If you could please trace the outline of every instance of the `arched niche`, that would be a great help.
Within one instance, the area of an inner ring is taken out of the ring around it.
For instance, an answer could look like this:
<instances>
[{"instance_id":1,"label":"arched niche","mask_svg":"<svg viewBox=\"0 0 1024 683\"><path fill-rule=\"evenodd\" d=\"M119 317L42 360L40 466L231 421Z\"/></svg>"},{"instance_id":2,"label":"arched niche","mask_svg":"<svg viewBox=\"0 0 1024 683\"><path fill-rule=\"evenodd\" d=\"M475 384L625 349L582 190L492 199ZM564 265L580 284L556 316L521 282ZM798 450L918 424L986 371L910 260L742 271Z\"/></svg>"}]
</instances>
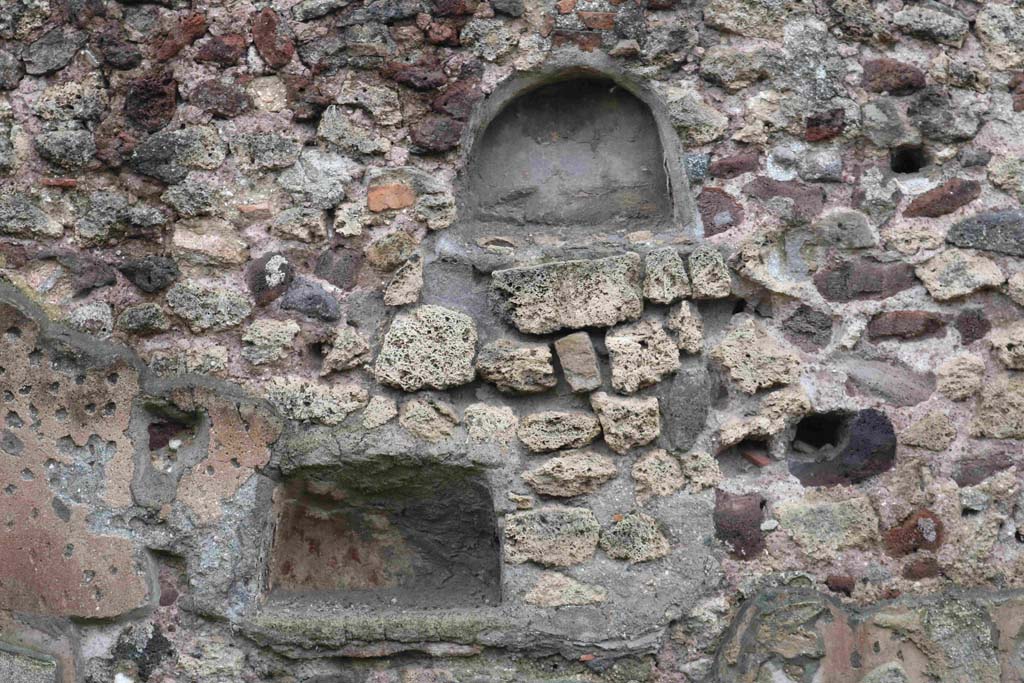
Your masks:
<instances>
[{"instance_id":1,"label":"arched niche","mask_svg":"<svg viewBox=\"0 0 1024 683\"><path fill-rule=\"evenodd\" d=\"M660 99L645 84L617 70L607 57L593 56L584 64L551 63L543 69L511 78L497 88L480 104L467 129L457 195L459 214L458 228L469 238L485 234L554 233L574 241L595 233L623 230L675 231L697 236L699 231L685 176L679 142Z\"/></svg>"}]
</instances>

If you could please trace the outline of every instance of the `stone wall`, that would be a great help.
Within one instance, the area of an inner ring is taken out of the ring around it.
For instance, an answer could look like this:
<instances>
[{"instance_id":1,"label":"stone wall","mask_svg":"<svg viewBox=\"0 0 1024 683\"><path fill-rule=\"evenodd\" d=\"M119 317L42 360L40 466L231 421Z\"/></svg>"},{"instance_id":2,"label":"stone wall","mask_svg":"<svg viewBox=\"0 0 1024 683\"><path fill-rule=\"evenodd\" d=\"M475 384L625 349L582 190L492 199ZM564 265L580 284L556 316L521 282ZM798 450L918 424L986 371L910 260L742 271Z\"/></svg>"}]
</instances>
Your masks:
<instances>
[{"instance_id":1,"label":"stone wall","mask_svg":"<svg viewBox=\"0 0 1024 683\"><path fill-rule=\"evenodd\" d=\"M1024 217L1024 8L1014 1L933 0L0 0L0 681L19 683L632 683L1012 683L1024 679Z\"/></svg>"}]
</instances>

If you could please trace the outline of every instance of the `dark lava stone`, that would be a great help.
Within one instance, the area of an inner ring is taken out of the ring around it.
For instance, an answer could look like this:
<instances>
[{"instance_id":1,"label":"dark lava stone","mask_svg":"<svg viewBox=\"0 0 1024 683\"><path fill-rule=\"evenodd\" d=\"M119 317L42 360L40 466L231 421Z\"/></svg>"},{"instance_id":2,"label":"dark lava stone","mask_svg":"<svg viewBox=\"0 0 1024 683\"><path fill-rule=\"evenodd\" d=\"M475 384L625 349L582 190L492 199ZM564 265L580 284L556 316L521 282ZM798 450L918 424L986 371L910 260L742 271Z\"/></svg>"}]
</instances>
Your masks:
<instances>
[{"instance_id":1,"label":"dark lava stone","mask_svg":"<svg viewBox=\"0 0 1024 683\"><path fill-rule=\"evenodd\" d=\"M955 326L961 335L961 340L964 345L968 345L985 337L992 330L992 325L986 316L984 310L980 308L967 308L959 312L955 320Z\"/></svg>"},{"instance_id":2,"label":"dark lava stone","mask_svg":"<svg viewBox=\"0 0 1024 683\"><path fill-rule=\"evenodd\" d=\"M916 282L913 267L905 263L897 263L885 264L863 258L846 260L835 259L815 274L813 280L820 293L830 301L846 302L859 299L883 299L914 286Z\"/></svg>"},{"instance_id":3,"label":"dark lava stone","mask_svg":"<svg viewBox=\"0 0 1024 683\"><path fill-rule=\"evenodd\" d=\"M833 324L832 316L806 305L801 305L783 323L782 328L793 341L803 348L811 349L824 347L831 341Z\"/></svg>"},{"instance_id":4,"label":"dark lava stone","mask_svg":"<svg viewBox=\"0 0 1024 683\"><path fill-rule=\"evenodd\" d=\"M160 292L170 286L180 275L180 271L175 261L168 257L151 255L136 259L127 260L118 267L122 274L141 290L148 293Z\"/></svg>"},{"instance_id":5,"label":"dark lava stone","mask_svg":"<svg viewBox=\"0 0 1024 683\"><path fill-rule=\"evenodd\" d=\"M744 218L744 213L740 204L724 190L712 187L703 188L697 199L698 210L701 215L704 228L705 236L712 236L726 231L741 224Z\"/></svg>"},{"instance_id":6,"label":"dark lava stone","mask_svg":"<svg viewBox=\"0 0 1024 683\"><path fill-rule=\"evenodd\" d=\"M130 83L127 90L125 101L125 115L128 120L148 132L153 132L167 125L173 117L177 106L177 84L170 71L161 71L144 76Z\"/></svg>"},{"instance_id":7,"label":"dark lava stone","mask_svg":"<svg viewBox=\"0 0 1024 683\"><path fill-rule=\"evenodd\" d=\"M251 262L248 266L246 272L246 281L249 289L258 305L265 305L280 297L288 288L294 279L294 268L281 253L274 252L265 255ZM268 264L273 259L273 266L268 269Z\"/></svg>"},{"instance_id":8,"label":"dark lava stone","mask_svg":"<svg viewBox=\"0 0 1024 683\"><path fill-rule=\"evenodd\" d=\"M333 321L339 319L341 314L340 305L336 298L316 282L305 278L296 278L289 288L281 298L280 303L282 309L298 311L312 318L317 318L327 321Z\"/></svg>"},{"instance_id":9,"label":"dark lava stone","mask_svg":"<svg viewBox=\"0 0 1024 683\"><path fill-rule=\"evenodd\" d=\"M315 269L316 275L342 290L349 290L355 286L359 272L362 267L364 257L361 250L339 247L326 250L319 256Z\"/></svg>"}]
</instances>

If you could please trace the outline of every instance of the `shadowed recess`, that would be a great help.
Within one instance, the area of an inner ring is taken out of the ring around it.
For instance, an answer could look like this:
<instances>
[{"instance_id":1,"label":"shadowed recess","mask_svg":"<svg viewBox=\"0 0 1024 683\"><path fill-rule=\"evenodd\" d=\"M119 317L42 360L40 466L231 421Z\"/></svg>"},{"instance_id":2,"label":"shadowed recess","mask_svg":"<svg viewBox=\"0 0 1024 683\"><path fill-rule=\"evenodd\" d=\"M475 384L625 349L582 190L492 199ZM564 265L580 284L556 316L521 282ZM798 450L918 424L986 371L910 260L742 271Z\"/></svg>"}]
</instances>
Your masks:
<instances>
[{"instance_id":1,"label":"shadowed recess","mask_svg":"<svg viewBox=\"0 0 1024 683\"><path fill-rule=\"evenodd\" d=\"M477 145L470 163L467 204L473 219L483 222L554 225L585 224L612 224L639 219L660 223L667 222L673 213L658 128L648 107L633 95L608 80L581 78L542 86L517 98L494 119Z\"/></svg>"},{"instance_id":2,"label":"shadowed recess","mask_svg":"<svg viewBox=\"0 0 1024 683\"><path fill-rule=\"evenodd\" d=\"M275 495L276 526L269 568L269 586L272 599L320 598L345 604L397 605L419 607L443 607L494 604L500 601L500 562L494 510L490 492L477 475L462 468L442 466L400 466L377 462L309 472L282 483Z\"/></svg>"}]
</instances>

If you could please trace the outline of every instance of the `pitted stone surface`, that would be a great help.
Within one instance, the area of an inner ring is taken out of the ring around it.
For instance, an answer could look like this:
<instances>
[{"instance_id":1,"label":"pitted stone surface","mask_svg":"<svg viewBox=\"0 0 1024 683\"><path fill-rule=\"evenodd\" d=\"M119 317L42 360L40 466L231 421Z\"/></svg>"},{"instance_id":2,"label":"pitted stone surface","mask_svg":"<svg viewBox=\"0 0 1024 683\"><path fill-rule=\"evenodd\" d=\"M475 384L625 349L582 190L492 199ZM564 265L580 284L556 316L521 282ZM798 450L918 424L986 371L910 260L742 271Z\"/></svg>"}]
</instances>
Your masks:
<instances>
[{"instance_id":1,"label":"pitted stone surface","mask_svg":"<svg viewBox=\"0 0 1024 683\"><path fill-rule=\"evenodd\" d=\"M915 272L922 281L930 294L935 300L944 301L968 295L981 289L997 287L1005 281L1005 276L996 263L982 256L963 250L949 249L918 267Z\"/></svg>"},{"instance_id":2,"label":"pitted stone surface","mask_svg":"<svg viewBox=\"0 0 1024 683\"><path fill-rule=\"evenodd\" d=\"M637 322L618 326L609 330L605 337L605 344L610 358L612 387L618 392L628 394L634 393L640 389L657 383L665 376L674 372L679 368L679 350L659 323L648 320L642 320Z\"/></svg>"},{"instance_id":3,"label":"pitted stone surface","mask_svg":"<svg viewBox=\"0 0 1024 683\"><path fill-rule=\"evenodd\" d=\"M728 369L730 377L744 393L752 394L762 389L793 383L800 377L801 361L796 354L771 337L749 317L736 323L720 344L711 351L711 357Z\"/></svg>"},{"instance_id":4,"label":"pitted stone surface","mask_svg":"<svg viewBox=\"0 0 1024 683\"><path fill-rule=\"evenodd\" d=\"M595 491L604 483L616 476L617 468L610 458L588 451L574 451L556 457L539 466L524 473L522 478L533 490L542 495L561 498L570 498Z\"/></svg>"},{"instance_id":5,"label":"pitted stone surface","mask_svg":"<svg viewBox=\"0 0 1024 683\"><path fill-rule=\"evenodd\" d=\"M1019 2L854 0L558 1L534 6L521 0L307 0L269 3L0 0L0 302L0 536L1 652L51 657L62 682L279 680L548 682L843 680L1022 681L1014 646L1021 627L1020 501L1021 357L1024 56Z\"/></svg>"},{"instance_id":6,"label":"pitted stone surface","mask_svg":"<svg viewBox=\"0 0 1024 683\"><path fill-rule=\"evenodd\" d=\"M520 346L508 340L497 340L481 348L476 365L480 378L495 385L500 391L510 393L538 393L553 388L557 383L550 348L546 346Z\"/></svg>"},{"instance_id":7,"label":"pitted stone surface","mask_svg":"<svg viewBox=\"0 0 1024 683\"><path fill-rule=\"evenodd\" d=\"M474 378L473 360L476 350L477 335L475 323L465 314L438 306L425 305L396 317L384 338L383 344L375 362L374 371L378 381L408 391L415 391L424 387L443 389L468 383Z\"/></svg>"},{"instance_id":8,"label":"pitted stone surface","mask_svg":"<svg viewBox=\"0 0 1024 683\"><path fill-rule=\"evenodd\" d=\"M578 564L590 558L597 549L600 533L600 527L592 512L588 509L564 507L545 507L537 510L510 514L505 518L505 557L508 562L519 564L529 561L548 567L566 567Z\"/></svg>"},{"instance_id":9,"label":"pitted stone surface","mask_svg":"<svg viewBox=\"0 0 1024 683\"><path fill-rule=\"evenodd\" d=\"M622 454L633 448L648 444L658 437L661 431L659 404L657 397L639 398L626 398L611 396L602 391L591 395L591 404L599 419L605 442L615 452Z\"/></svg>"},{"instance_id":10,"label":"pitted stone surface","mask_svg":"<svg viewBox=\"0 0 1024 683\"><path fill-rule=\"evenodd\" d=\"M533 452L548 452L566 448L580 448L590 443L600 435L601 427L597 419L592 415L580 412L571 412L549 411L525 416L520 422L517 434L520 440Z\"/></svg>"},{"instance_id":11,"label":"pitted stone surface","mask_svg":"<svg viewBox=\"0 0 1024 683\"><path fill-rule=\"evenodd\" d=\"M589 327L609 327L619 322L638 318L643 308L640 259L635 253L589 261L570 261L531 267L497 271L492 274L492 290L499 312L521 331L534 334L544 334L566 329Z\"/></svg>"}]
</instances>

